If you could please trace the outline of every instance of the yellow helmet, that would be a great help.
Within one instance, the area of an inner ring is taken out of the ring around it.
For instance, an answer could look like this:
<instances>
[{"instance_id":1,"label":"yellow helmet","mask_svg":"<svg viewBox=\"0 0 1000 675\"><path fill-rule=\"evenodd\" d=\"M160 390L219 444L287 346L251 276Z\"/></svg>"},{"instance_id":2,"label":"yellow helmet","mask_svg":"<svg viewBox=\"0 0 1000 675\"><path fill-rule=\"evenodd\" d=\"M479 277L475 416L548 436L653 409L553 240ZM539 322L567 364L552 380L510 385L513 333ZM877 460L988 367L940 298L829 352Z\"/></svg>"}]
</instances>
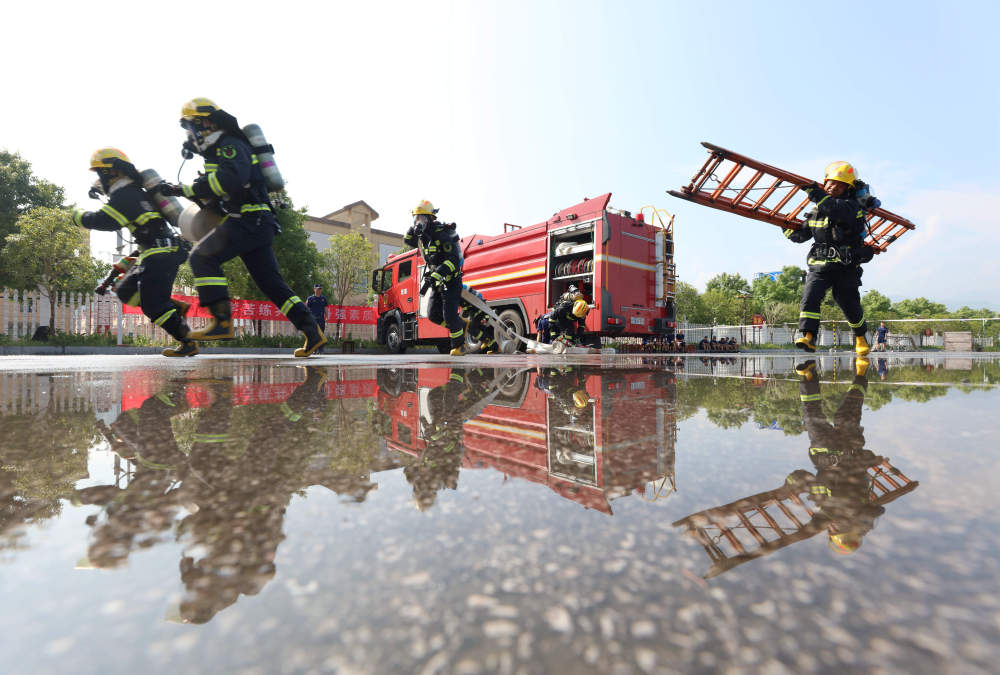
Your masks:
<instances>
[{"instance_id":1,"label":"yellow helmet","mask_svg":"<svg viewBox=\"0 0 1000 675\"><path fill-rule=\"evenodd\" d=\"M194 98L182 105L181 120L192 120L200 118L206 118L210 116L220 108L211 100L207 98Z\"/></svg>"},{"instance_id":2,"label":"yellow helmet","mask_svg":"<svg viewBox=\"0 0 1000 675\"><path fill-rule=\"evenodd\" d=\"M589 396L586 391L582 390L577 390L573 395L573 402L576 408L582 408L586 407L589 402Z\"/></svg>"},{"instance_id":3,"label":"yellow helmet","mask_svg":"<svg viewBox=\"0 0 1000 675\"><path fill-rule=\"evenodd\" d=\"M121 151L115 148L110 147L106 147L97 150L91 155L90 162L90 169L95 170L103 168L107 169L118 168L115 164L118 162L123 162L128 164L132 164L131 160Z\"/></svg>"},{"instance_id":4,"label":"yellow helmet","mask_svg":"<svg viewBox=\"0 0 1000 675\"><path fill-rule=\"evenodd\" d=\"M586 301L581 299L577 299L574 303L572 310L573 315L581 319L587 316L589 309L588 305Z\"/></svg>"},{"instance_id":5,"label":"yellow helmet","mask_svg":"<svg viewBox=\"0 0 1000 675\"><path fill-rule=\"evenodd\" d=\"M857 177L854 169L852 165L846 162L832 162L827 166L825 172L825 180L833 180L845 183L853 186Z\"/></svg>"},{"instance_id":6,"label":"yellow helmet","mask_svg":"<svg viewBox=\"0 0 1000 675\"><path fill-rule=\"evenodd\" d=\"M854 553L861 545L861 537L854 533L848 532L847 533L831 534L829 537L829 545L831 550L840 555L848 555Z\"/></svg>"},{"instance_id":7,"label":"yellow helmet","mask_svg":"<svg viewBox=\"0 0 1000 675\"><path fill-rule=\"evenodd\" d=\"M411 212L411 215L435 215L438 210L434 208L433 204L427 200L421 200Z\"/></svg>"}]
</instances>

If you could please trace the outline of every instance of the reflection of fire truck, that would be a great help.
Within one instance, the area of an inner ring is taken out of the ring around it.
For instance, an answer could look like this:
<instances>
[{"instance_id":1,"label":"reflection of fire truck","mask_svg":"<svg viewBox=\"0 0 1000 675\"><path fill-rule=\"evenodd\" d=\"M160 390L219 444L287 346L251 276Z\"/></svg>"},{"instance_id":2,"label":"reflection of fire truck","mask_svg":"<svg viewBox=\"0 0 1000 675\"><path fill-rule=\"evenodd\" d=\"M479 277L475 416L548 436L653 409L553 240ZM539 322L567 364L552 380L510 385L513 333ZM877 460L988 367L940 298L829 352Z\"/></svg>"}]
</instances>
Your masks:
<instances>
[{"instance_id":1,"label":"reflection of fire truck","mask_svg":"<svg viewBox=\"0 0 1000 675\"><path fill-rule=\"evenodd\" d=\"M503 235L468 235L461 240L464 259L464 282L479 291L503 322L523 337L533 321L553 305L571 284L578 286L593 307L585 326L595 341L601 336L633 336L663 335L674 327L674 286L675 276L672 217L661 218L662 211L650 210L652 223L645 222L645 212L637 215L608 209L609 193L562 210L544 222L528 227L506 225ZM447 344L447 330L417 316L423 260L415 250L390 258L384 267L373 272L372 288L379 293L377 332L379 342L398 352L415 344L436 344L443 350Z\"/></svg>"},{"instance_id":2,"label":"reflection of fire truck","mask_svg":"<svg viewBox=\"0 0 1000 675\"><path fill-rule=\"evenodd\" d=\"M463 469L493 468L507 475L547 485L561 496L610 515L610 500L638 492L653 498L667 495L673 490L674 450L676 437L675 386L672 373L666 371L577 369L556 371L511 370L481 413L463 422ZM450 368L424 368L379 372L379 408L382 412L381 431L389 449L419 457L426 449L424 434L430 392L449 381ZM573 377L573 387L559 387L555 379Z\"/></svg>"}]
</instances>

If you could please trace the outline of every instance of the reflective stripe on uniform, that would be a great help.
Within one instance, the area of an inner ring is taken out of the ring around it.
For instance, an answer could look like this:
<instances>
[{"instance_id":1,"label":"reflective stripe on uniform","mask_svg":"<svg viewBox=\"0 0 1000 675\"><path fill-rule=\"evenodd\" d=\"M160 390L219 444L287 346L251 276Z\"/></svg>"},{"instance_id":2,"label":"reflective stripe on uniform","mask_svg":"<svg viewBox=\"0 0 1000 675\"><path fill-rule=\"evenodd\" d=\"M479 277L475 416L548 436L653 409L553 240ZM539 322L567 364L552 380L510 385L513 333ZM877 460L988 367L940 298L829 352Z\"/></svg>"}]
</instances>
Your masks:
<instances>
[{"instance_id":1,"label":"reflective stripe on uniform","mask_svg":"<svg viewBox=\"0 0 1000 675\"><path fill-rule=\"evenodd\" d=\"M266 211L270 210L269 205L260 203L253 204L245 204L240 208L240 212L244 213L262 211Z\"/></svg>"},{"instance_id":2,"label":"reflective stripe on uniform","mask_svg":"<svg viewBox=\"0 0 1000 675\"><path fill-rule=\"evenodd\" d=\"M817 208L823 204L826 200L830 198L830 195L827 195L817 203Z\"/></svg>"},{"instance_id":3,"label":"reflective stripe on uniform","mask_svg":"<svg viewBox=\"0 0 1000 675\"><path fill-rule=\"evenodd\" d=\"M848 321L849 326L852 328L859 328L865 322L865 318L863 315L860 320L858 322L854 323Z\"/></svg>"},{"instance_id":4,"label":"reflective stripe on uniform","mask_svg":"<svg viewBox=\"0 0 1000 675\"><path fill-rule=\"evenodd\" d=\"M259 159L256 154L251 153L251 161L252 165L254 165L259 164Z\"/></svg>"},{"instance_id":5,"label":"reflective stripe on uniform","mask_svg":"<svg viewBox=\"0 0 1000 675\"><path fill-rule=\"evenodd\" d=\"M449 377L450 380L456 381L462 383L464 383L464 379L460 374L456 373L451 373Z\"/></svg>"},{"instance_id":6,"label":"reflective stripe on uniform","mask_svg":"<svg viewBox=\"0 0 1000 675\"><path fill-rule=\"evenodd\" d=\"M163 253L172 253L178 250L178 246L174 246L170 247L157 247L146 249L140 253L137 262L140 263L150 256L153 255Z\"/></svg>"},{"instance_id":7,"label":"reflective stripe on uniform","mask_svg":"<svg viewBox=\"0 0 1000 675\"><path fill-rule=\"evenodd\" d=\"M172 407L176 407L176 404L171 401L170 396L162 392L154 396L159 400L165 405Z\"/></svg>"},{"instance_id":8,"label":"reflective stripe on uniform","mask_svg":"<svg viewBox=\"0 0 1000 675\"><path fill-rule=\"evenodd\" d=\"M218 179L216 172L211 172L207 174L207 181L210 188L214 194L224 200L228 200L229 196L223 189Z\"/></svg>"},{"instance_id":9,"label":"reflective stripe on uniform","mask_svg":"<svg viewBox=\"0 0 1000 675\"><path fill-rule=\"evenodd\" d=\"M283 414L289 421L296 422L301 419L301 415L293 411L287 403L283 403L280 405L280 409Z\"/></svg>"},{"instance_id":10,"label":"reflective stripe on uniform","mask_svg":"<svg viewBox=\"0 0 1000 675\"><path fill-rule=\"evenodd\" d=\"M129 299L125 304L132 307L138 307L140 300L140 295L137 290Z\"/></svg>"},{"instance_id":11,"label":"reflective stripe on uniform","mask_svg":"<svg viewBox=\"0 0 1000 675\"><path fill-rule=\"evenodd\" d=\"M292 307L297 303L302 303L301 299L297 296L292 296L282 305L281 309L281 313L287 316Z\"/></svg>"},{"instance_id":12,"label":"reflective stripe on uniform","mask_svg":"<svg viewBox=\"0 0 1000 675\"><path fill-rule=\"evenodd\" d=\"M232 439L229 434L209 434L197 433L192 435L192 442L201 443L222 443L227 442Z\"/></svg>"},{"instance_id":13,"label":"reflective stripe on uniform","mask_svg":"<svg viewBox=\"0 0 1000 675\"><path fill-rule=\"evenodd\" d=\"M810 318L819 320L821 318L819 312L814 312L800 311L800 318Z\"/></svg>"},{"instance_id":14,"label":"reflective stripe on uniform","mask_svg":"<svg viewBox=\"0 0 1000 675\"><path fill-rule=\"evenodd\" d=\"M823 454L828 454L830 449L823 447L810 447L809 450L810 455Z\"/></svg>"},{"instance_id":15,"label":"reflective stripe on uniform","mask_svg":"<svg viewBox=\"0 0 1000 675\"><path fill-rule=\"evenodd\" d=\"M107 215L117 222L120 226L125 227L129 226L129 221L125 216L110 205L107 204L101 207L100 211Z\"/></svg>"},{"instance_id":16,"label":"reflective stripe on uniform","mask_svg":"<svg viewBox=\"0 0 1000 675\"><path fill-rule=\"evenodd\" d=\"M136 218L134 222L138 225L144 225L150 221L156 218L160 218L160 213L153 211L149 211L141 214Z\"/></svg>"},{"instance_id":17,"label":"reflective stripe on uniform","mask_svg":"<svg viewBox=\"0 0 1000 675\"><path fill-rule=\"evenodd\" d=\"M812 218L807 221L807 225L812 228L816 228L821 229L826 228L829 224L829 219L825 217L821 218Z\"/></svg>"},{"instance_id":18,"label":"reflective stripe on uniform","mask_svg":"<svg viewBox=\"0 0 1000 675\"><path fill-rule=\"evenodd\" d=\"M809 394L807 395L800 395L800 400L803 402L817 401L821 400L821 394Z\"/></svg>"},{"instance_id":19,"label":"reflective stripe on uniform","mask_svg":"<svg viewBox=\"0 0 1000 675\"><path fill-rule=\"evenodd\" d=\"M216 163L205 163L204 168L205 172L212 172L217 171L219 165Z\"/></svg>"},{"instance_id":20,"label":"reflective stripe on uniform","mask_svg":"<svg viewBox=\"0 0 1000 675\"><path fill-rule=\"evenodd\" d=\"M176 313L176 308L172 308L166 312L156 319L155 318L154 323L158 326L162 326L165 321L172 315Z\"/></svg>"},{"instance_id":21,"label":"reflective stripe on uniform","mask_svg":"<svg viewBox=\"0 0 1000 675\"><path fill-rule=\"evenodd\" d=\"M195 278L194 283L196 287L203 286L226 286L227 282L225 277L204 277L200 278Z\"/></svg>"},{"instance_id":22,"label":"reflective stripe on uniform","mask_svg":"<svg viewBox=\"0 0 1000 675\"><path fill-rule=\"evenodd\" d=\"M182 191L185 197L190 197L194 196L193 185L182 185Z\"/></svg>"},{"instance_id":23,"label":"reflective stripe on uniform","mask_svg":"<svg viewBox=\"0 0 1000 675\"><path fill-rule=\"evenodd\" d=\"M819 495L832 496L832 490L826 486L822 485L815 485L810 488L810 492L815 495Z\"/></svg>"}]
</instances>

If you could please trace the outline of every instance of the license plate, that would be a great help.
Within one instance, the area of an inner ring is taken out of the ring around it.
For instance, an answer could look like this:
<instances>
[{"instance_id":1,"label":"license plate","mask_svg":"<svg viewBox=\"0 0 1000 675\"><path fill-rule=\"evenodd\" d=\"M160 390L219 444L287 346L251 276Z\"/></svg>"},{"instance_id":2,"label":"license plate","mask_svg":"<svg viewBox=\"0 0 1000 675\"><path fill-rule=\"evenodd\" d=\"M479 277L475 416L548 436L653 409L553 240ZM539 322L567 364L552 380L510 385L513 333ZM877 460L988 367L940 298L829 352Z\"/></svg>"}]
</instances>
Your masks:
<instances>
[{"instance_id":1,"label":"license plate","mask_svg":"<svg viewBox=\"0 0 1000 675\"><path fill-rule=\"evenodd\" d=\"M636 325L644 325L645 321L643 317L633 317L630 319L630 323Z\"/></svg>"}]
</instances>

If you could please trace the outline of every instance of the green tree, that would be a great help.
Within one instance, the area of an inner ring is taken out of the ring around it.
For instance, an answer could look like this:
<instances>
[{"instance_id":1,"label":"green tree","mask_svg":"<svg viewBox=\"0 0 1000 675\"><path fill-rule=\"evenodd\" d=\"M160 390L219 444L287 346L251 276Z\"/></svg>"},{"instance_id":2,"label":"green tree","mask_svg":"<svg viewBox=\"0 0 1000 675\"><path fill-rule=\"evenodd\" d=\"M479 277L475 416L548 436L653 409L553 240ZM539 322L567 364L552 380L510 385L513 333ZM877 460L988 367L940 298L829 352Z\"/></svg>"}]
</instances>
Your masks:
<instances>
[{"instance_id":1,"label":"green tree","mask_svg":"<svg viewBox=\"0 0 1000 675\"><path fill-rule=\"evenodd\" d=\"M321 252L321 265L324 275L328 280L332 304L343 305L347 296L367 288L367 280L377 263L377 258L369 241L360 232L352 232L348 234L330 236L330 248Z\"/></svg>"},{"instance_id":2,"label":"green tree","mask_svg":"<svg viewBox=\"0 0 1000 675\"><path fill-rule=\"evenodd\" d=\"M64 204L64 193L62 188L35 176L32 171L30 163L17 154L2 150L0 154L0 250L4 246L7 236L15 232L17 218L36 207L58 208ZM6 272L8 268L0 269L0 289L10 283L10 277Z\"/></svg>"},{"instance_id":3,"label":"green tree","mask_svg":"<svg viewBox=\"0 0 1000 675\"><path fill-rule=\"evenodd\" d=\"M742 324L743 305L740 298L721 291L712 289L705 292L701 297L706 313L707 323L713 322L717 324L728 325Z\"/></svg>"},{"instance_id":4,"label":"green tree","mask_svg":"<svg viewBox=\"0 0 1000 675\"><path fill-rule=\"evenodd\" d=\"M0 255L1 267L6 270L13 286L24 289L38 289L49 302L49 323L51 324L57 292L89 292L99 280L105 267L89 255L89 232L72 224L68 210L39 206L23 215L16 221L16 232L7 236Z\"/></svg>"},{"instance_id":5,"label":"green tree","mask_svg":"<svg viewBox=\"0 0 1000 675\"><path fill-rule=\"evenodd\" d=\"M891 308L898 313L903 318L927 318L946 314L947 310L944 304L932 302L924 297L920 297L912 299L905 299L893 304Z\"/></svg>"},{"instance_id":6,"label":"green tree","mask_svg":"<svg viewBox=\"0 0 1000 675\"><path fill-rule=\"evenodd\" d=\"M861 302L866 317L873 319L887 316L891 307L891 303L890 299L876 290L872 289L863 295Z\"/></svg>"},{"instance_id":7,"label":"green tree","mask_svg":"<svg viewBox=\"0 0 1000 675\"><path fill-rule=\"evenodd\" d=\"M705 308L697 289L693 286L684 282L678 281L675 292L676 314L678 320L696 323L706 323L705 317L706 313Z\"/></svg>"},{"instance_id":8,"label":"green tree","mask_svg":"<svg viewBox=\"0 0 1000 675\"><path fill-rule=\"evenodd\" d=\"M720 273L708 281L706 285L706 292L717 291L725 295L732 296L749 293L751 290L750 284L739 274Z\"/></svg>"}]
</instances>

